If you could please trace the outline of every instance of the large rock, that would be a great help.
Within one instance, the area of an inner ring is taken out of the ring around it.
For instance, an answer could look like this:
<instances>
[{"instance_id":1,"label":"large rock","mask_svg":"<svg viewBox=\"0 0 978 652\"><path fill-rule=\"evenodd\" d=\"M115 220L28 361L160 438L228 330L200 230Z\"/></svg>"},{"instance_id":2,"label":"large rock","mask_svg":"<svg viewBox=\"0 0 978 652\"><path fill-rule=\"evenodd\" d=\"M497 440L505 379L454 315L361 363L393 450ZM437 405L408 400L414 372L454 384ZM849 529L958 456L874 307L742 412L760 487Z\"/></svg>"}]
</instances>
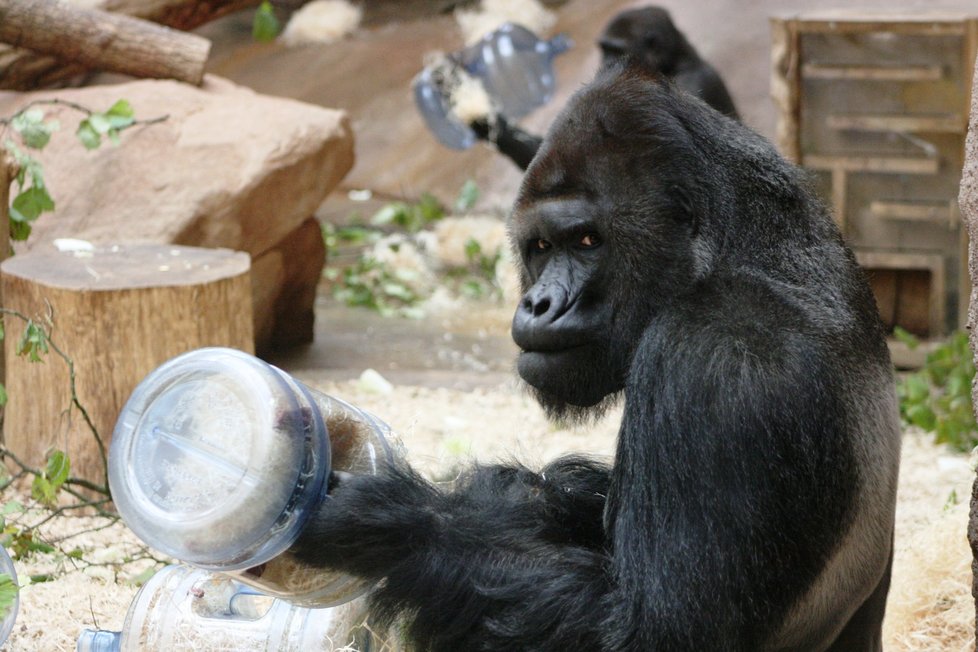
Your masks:
<instances>
[{"instance_id":1,"label":"large rock","mask_svg":"<svg viewBox=\"0 0 978 652\"><path fill-rule=\"evenodd\" d=\"M45 246L56 238L79 238L98 243L145 241L235 249L251 254L256 346L259 353L312 339L312 304L325 257L324 244L317 226L307 220L354 164L353 139L345 113L286 99L265 96L210 75L201 89L170 81L138 81L122 84L24 94L0 93L0 116L8 116L32 100L56 98L104 111L120 98L130 101L140 121L168 115L164 122L131 128L123 133L119 147L106 143L99 150L88 151L71 135L82 115L67 108L48 108L61 120L61 130L39 155L57 210L38 219L31 237L17 251Z\"/></svg>"}]
</instances>

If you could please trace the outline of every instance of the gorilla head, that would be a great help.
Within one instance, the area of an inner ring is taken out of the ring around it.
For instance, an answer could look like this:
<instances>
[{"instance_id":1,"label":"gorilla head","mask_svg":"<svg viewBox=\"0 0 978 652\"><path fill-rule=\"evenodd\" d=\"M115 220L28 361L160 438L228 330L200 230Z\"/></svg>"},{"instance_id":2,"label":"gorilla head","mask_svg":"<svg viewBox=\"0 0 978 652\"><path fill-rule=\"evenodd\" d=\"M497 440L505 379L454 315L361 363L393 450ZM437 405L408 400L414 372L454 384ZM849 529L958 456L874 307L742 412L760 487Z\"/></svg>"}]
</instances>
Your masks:
<instances>
[{"instance_id":1,"label":"gorilla head","mask_svg":"<svg viewBox=\"0 0 978 652\"><path fill-rule=\"evenodd\" d=\"M598 44L602 52L602 65L606 66L620 62L624 58L632 58L649 70L671 76L675 74L678 63L693 51L683 35L674 25L668 12L660 7L651 6L622 12L614 17L598 40Z\"/></svg>"},{"instance_id":2,"label":"gorilla head","mask_svg":"<svg viewBox=\"0 0 978 652\"><path fill-rule=\"evenodd\" d=\"M579 417L623 389L633 353L658 306L689 291L709 262L698 236L702 209L697 204L703 171L709 167L678 117L687 110L669 110L680 99L643 68L633 66L624 77L609 68L603 76L609 83L599 81L578 97L575 109L561 116L527 173L511 217L510 230L513 245L520 258L523 294L511 326L513 337L522 350L517 365L521 377L534 388L541 403L556 417Z\"/></svg>"}]
</instances>

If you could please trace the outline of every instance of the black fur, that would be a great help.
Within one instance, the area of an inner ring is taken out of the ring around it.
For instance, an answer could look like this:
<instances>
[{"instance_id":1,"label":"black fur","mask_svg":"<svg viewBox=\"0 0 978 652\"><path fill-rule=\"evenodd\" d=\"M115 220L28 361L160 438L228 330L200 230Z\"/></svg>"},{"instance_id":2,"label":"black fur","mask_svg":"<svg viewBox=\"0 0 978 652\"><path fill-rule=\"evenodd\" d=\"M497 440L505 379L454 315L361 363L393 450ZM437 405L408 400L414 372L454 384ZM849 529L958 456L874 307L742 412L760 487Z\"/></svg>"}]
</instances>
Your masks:
<instances>
[{"instance_id":1,"label":"black fur","mask_svg":"<svg viewBox=\"0 0 978 652\"><path fill-rule=\"evenodd\" d=\"M667 650L878 650L891 556L899 435L889 357L871 292L835 226L798 171L751 131L639 68L610 67L571 100L528 171L509 224L526 292L512 323L522 375L552 415L577 417L623 395L624 411L613 468L574 458L560 459L538 473L516 466L477 466L448 491L435 487L404 466L341 482L298 542L296 551L309 561L380 580L373 609L386 623L403 618L407 635L419 650Z\"/></svg>"}]
</instances>

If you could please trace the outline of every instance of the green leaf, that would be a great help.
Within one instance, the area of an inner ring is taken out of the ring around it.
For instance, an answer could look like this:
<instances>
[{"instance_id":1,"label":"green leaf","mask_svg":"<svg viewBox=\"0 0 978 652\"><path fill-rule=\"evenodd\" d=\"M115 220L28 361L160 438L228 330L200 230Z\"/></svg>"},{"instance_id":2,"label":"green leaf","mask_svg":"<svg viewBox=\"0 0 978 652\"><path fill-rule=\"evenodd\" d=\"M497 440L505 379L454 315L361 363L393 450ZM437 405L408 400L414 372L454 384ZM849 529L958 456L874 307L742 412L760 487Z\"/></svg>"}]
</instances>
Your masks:
<instances>
[{"instance_id":1,"label":"green leaf","mask_svg":"<svg viewBox=\"0 0 978 652\"><path fill-rule=\"evenodd\" d=\"M39 574L30 575L31 584L47 583L55 580L55 576L50 573L43 573Z\"/></svg>"},{"instance_id":2,"label":"green leaf","mask_svg":"<svg viewBox=\"0 0 978 652\"><path fill-rule=\"evenodd\" d=\"M893 334L896 339L912 350L918 347L920 342L918 338L903 328L895 325Z\"/></svg>"},{"instance_id":3,"label":"green leaf","mask_svg":"<svg viewBox=\"0 0 978 652\"><path fill-rule=\"evenodd\" d=\"M937 421L936 416L930 407L922 404L914 405L907 409L906 415L908 420L913 424L918 426L928 431L934 430Z\"/></svg>"},{"instance_id":4,"label":"green leaf","mask_svg":"<svg viewBox=\"0 0 978 652\"><path fill-rule=\"evenodd\" d=\"M48 456L45 474L56 491L69 477L70 469L70 460L64 452L59 450L54 450Z\"/></svg>"},{"instance_id":5,"label":"green leaf","mask_svg":"<svg viewBox=\"0 0 978 652\"><path fill-rule=\"evenodd\" d=\"M40 355L48 352L47 336L44 330L38 326L33 321L29 321L18 343L17 351L18 355L28 355L31 362L41 362Z\"/></svg>"},{"instance_id":6,"label":"green leaf","mask_svg":"<svg viewBox=\"0 0 978 652\"><path fill-rule=\"evenodd\" d=\"M476 261L478 256L481 254L482 250L481 246L478 241L473 238L469 238L464 244L464 248L466 259L470 262Z\"/></svg>"},{"instance_id":7,"label":"green leaf","mask_svg":"<svg viewBox=\"0 0 978 652\"><path fill-rule=\"evenodd\" d=\"M11 575L4 573L0 573L0 622L4 619L11 613L17 598L19 588Z\"/></svg>"},{"instance_id":8,"label":"green leaf","mask_svg":"<svg viewBox=\"0 0 978 652\"><path fill-rule=\"evenodd\" d=\"M17 221L32 221L38 218L42 212L55 210L55 204L44 186L39 187L35 185L19 193L14 199L11 205L11 218ZM16 217L14 217L14 211L16 211Z\"/></svg>"},{"instance_id":9,"label":"green leaf","mask_svg":"<svg viewBox=\"0 0 978 652\"><path fill-rule=\"evenodd\" d=\"M46 146L50 140L52 133L58 129L60 124L56 121L44 122L44 113L39 109L30 109L14 116L11 121L11 126L21 137L26 147L39 150Z\"/></svg>"},{"instance_id":10,"label":"green leaf","mask_svg":"<svg viewBox=\"0 0 978 652\"><path fill-rule=\"evenodd\" d=\"M4 407L8 401L8 396L4 385L0 382L0 407Z\"/></svg>"},{"instance_id":11,"label":"green leaf","mask_svg":"<svg viewBox=\"0 0 978 652\"><path fill-rule=\"evenodd\" d=\"M18 241L26 241L30 235L32 228L29 222L25 221L22 217L18 218L19 214L15 211L11 209L10 234L11 240Z\"/></svg>"},{"instance_id":12,"label":"green leaf","mask_svg":"<svg viewBox=\"0 0 978 652\"><path fill-rule=\"evenodd\" d=\"M24 221L30 222L37 219L41 213L54 210L54 201L48 193L47 187L34 185L18 194L10 205L11 209L15 210L20 218Z\"/></svg>"},{"instance_id":13,"label":"green leaf","mask_svg":"<svg viewBox=\"0 0 978 652\"><path fill-rule=\"evenodd\" d=\"M104 115L113 129L116 130L123 129L132 125L135 121L135 113L132 107L128 101L124 99L120 99L107 110Z\"/></svg>"},{"instance_id":14,"label":"green leaf","mask_svg":"<svg viewBox=\"0 0 978 652\"><path fill-rule=\"evenodd\" d=\"M76 135L87 150L97 149L101 143L101 137L96 129L92 125L90 120L87 119L80 122L76 131Z\"/></svg>"},{"instance_id":15,"label":"green leaf","mask_svg":"<svg viewBox=\"0 0 978 652\"><path fill-rule=\"evenodd\" d=\"M455 202L454 208L456 212L465 212L471 209L475 204L479 197L480 193L478 187L474 181L469 178L463 185Z\"/></svg>"},{"instance_id":16,"label":"green leaf","mask_svg":"<svg viewBox=\"0 0 978 652\"><path fill-rule=\"evenodd\" d=\"M403 226L407 219L406 205L400 202L394 202L384 206L371 218L370 223L375 226L384 226L392 224L400 224Z\"/></svg>"},{"instance_id":17,"label":"green leaf","mask_svg":"<svg viewBox=\"0 0 978 652\"><path fill-rule=\"evenodd\" d=\"M417 205L424 222L431 222L442 218L445 214L444 206L434 196L429 193L423 193Z\"/></svg>"},{"instance_id":18,"label":"green leaf","mask_svg":"<svg viewBox=\"0 0 978 652\"><path fill-rule=\"evenodd\" d=\"M900 388L907 402L912 403L919 403L926 400L930 394L930 388L927 379L919 374L914 374L907 377L901 384Z\"/></svg>"},{"instance_id":19,"label":"green leaf","mask_svg":"<svg viewBox=\"0 0 978 652\"><path fill-rule=\"evenodd\" d=\"M16 513L23 513L27 508L20 502L16 500L11 500L4 504L0 512L4 516Z\"/></svg>"},{"instance_id":20,"label":"green leaf","mask_svg":"<svg viewBox=\"0 0 978 652\"><path fill-rule=\"evenodd\" d=\"M151 566L129 579L129 582L137 586L141 586L156 574L157 568Z\"/></svg>"},{"instance_id":21,"label":"green leaf","mask_svg":"<svg viewBox=\"0 0 978 652\"><path fill-rule=\"evenodd\" d=\"M269 42L275 39L279 32L280 28L280 24L274 12L274 9L268 0L264 0L258 8L255 13L253 22L252 33L254 39L259 42Z\"/></svg>"},{"instance_id":22,"label":"green leaf","mask_svg":"<svg viewBox=\"0 0 978 652\"><path fill-rule=\"evenodd\" d=\"M35 475L32 482L31 493L32 498L48 506L54 506L56 498L56 491L52 484L47 478L42 475Z\"/></svg>"}]
</instances>

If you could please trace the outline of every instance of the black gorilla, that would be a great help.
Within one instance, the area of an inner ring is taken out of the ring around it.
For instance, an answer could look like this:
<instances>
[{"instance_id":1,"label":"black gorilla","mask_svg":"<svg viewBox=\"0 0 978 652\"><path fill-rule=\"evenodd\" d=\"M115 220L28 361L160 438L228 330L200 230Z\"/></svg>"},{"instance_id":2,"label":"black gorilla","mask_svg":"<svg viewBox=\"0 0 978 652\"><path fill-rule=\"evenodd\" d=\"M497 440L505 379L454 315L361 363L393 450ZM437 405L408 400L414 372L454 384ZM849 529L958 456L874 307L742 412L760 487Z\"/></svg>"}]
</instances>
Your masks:
<instances>
[{"instance_id":1,"label":"black gorilla","mask_svg":"<svg viewBox=\"0 0 978 652\"><path fill-rule=\"evenodd\" d=\"M602 66L612 65L627 57L651 72L660 74L672 80L678 87L695 95L725 115L738 119L734 103L720 76L713 67L699 57L696 51L674 24L668 12L661 7L650 6L621 12L612 19L598 40L602 55ZM525 170L540 146L542 139L511 124L500 114L492 126L486 121L479 121L471 126L479 138L493 142L499 151L508 157L519 167Z\"/></svg>"},{"instance_id":2,"label":"black gorilla","mask_svg":"<svg viewBox=\"0 0 978 652\"><path fill-rule=\"evenodd\" d=\"M872 294L830 217L807 188L801 172L783 160L768 142L638 67L607 69L573 98L552 129L524 179L509 225L526 291L512 323L520 373L553 415L583 417L623 392L624 410L613 467L565 457L536 473L521 467L485 466L472 469L450 492L434 487L407 468L341 481L296 546L307 561L381 580L372 602L381 621L401 617L416 649L451 652L532 650L685 651L831 650L857 652L880 649L880 628L889 581L899 448L899 428L889 356Z\"/></svg>"}]
</instances>

